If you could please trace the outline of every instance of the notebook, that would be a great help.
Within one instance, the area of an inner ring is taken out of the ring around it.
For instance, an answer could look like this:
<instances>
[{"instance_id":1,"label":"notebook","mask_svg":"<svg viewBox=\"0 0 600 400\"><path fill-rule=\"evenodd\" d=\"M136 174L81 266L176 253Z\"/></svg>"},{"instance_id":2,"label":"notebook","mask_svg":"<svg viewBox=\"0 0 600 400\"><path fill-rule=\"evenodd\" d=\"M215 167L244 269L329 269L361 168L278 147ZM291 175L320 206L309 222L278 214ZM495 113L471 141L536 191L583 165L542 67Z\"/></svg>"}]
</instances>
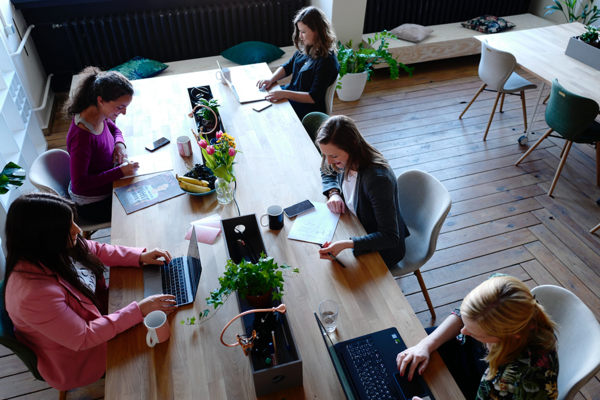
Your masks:
<instances>
[{"instance_id":1,"label":"notebook","mask_svg":"<svg viewBox=\"0 0 600 400\"><path fill-rule=\"evenodd\" d=\"M415 395L425 400L436 400L421 376L415 373L413 380L409 382L406 374L402 377L397 370L396 355L407 348L399 334L396 328L391 328L353 339L334 344L315 312L315 317L342 387L348 400L411 400Z\"/></svg>"}]
</instances>

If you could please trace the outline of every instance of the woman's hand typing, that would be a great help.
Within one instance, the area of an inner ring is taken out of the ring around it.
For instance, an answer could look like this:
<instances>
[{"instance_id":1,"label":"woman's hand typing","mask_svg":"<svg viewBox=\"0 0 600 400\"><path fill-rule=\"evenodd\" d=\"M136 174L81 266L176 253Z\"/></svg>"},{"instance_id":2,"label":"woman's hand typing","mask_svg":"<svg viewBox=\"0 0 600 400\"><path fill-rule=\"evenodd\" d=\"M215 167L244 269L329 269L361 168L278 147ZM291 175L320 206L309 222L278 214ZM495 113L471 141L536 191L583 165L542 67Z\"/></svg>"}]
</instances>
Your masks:
<instances>
[{"instance_id":1,"label":"woman's hand typing","mask_svg":"<svg viewBox=\"0 0 600 400\"><path fill-rule=\"evenodd\" d=\"M263 88L268 91L271 87L275 86L274 85L277 81L272 78L271 79L267 79L261 80L258 81L256 86L260 89Z\"/></svg>"},{"instance_id":2,"label":"woman's hand typing","mask_svg":"<svg viewBox=\"0 0 600 400\"><path fill-rule=\"evenodd\" d=\"M172 259L168 251L157 248L143 253L139 257L140 264L148 264L161 265L165 262L169 263ZM162 257L165 260L158 260Z\"/></svg>"},{"instance_id":3,"label":"woman's hand typing","mask_svg":"<svg viewBox=\"0 0 600 400\"><path fill-rule=\"evenodd\" d=\"M422 340L420 343L413 347L407 349L397 355L397 365L401 376L403 376L408 366L410 365L408 372L408 380L411 381L416 370L421 376L430 361L430 352L426 344L425 345Z\"/></svg>"},{"instance_id":4,"label":"woman's hand typing","mask_svg":"<svg viewBox=\"0 0 600 400\"><path fill-rule=\"evenodd\" d=\"M150 296L140 301L138 305L143 316L146 317L150 312L159 310L164 312L165 314L169 314L175 311L177 308L175 296L167 294L160 294L156 295Z\"/></svg>"}]
</instances>

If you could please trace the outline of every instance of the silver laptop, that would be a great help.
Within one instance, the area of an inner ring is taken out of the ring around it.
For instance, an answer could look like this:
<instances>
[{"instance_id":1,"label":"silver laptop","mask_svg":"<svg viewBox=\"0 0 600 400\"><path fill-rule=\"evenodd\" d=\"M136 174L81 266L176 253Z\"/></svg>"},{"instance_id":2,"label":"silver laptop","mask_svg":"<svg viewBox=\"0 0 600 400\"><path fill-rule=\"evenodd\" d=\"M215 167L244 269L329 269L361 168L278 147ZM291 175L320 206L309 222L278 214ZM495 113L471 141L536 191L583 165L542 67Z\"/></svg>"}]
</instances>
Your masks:
<instances>
[{"instance_id":1,"label":"silver laptop","mask_svg":"<svg viewBox=\"0 0 600 400\"><path fill-rule=\"evenodd\" d=\"M218 67L223 77L238 100L241 104L260 101L265 101L265 97L269 92L265 90L261 90L256 86L256 82L250 80L241 74L232 74L232 69L228 68L222 69L218 60L216 60ZM235 73L235 69L240 67L233 67Z\"/></svg>"},{"instance_id":2,"label":"silver laptop","mask_svg":"<svg viewBox=\"0 0 600 400\"><path fill-rule=\"evenodd\" d=\"M192 229L192 234L190 240L187 257L180 257L173 259L170 263L166 263L161 266L157 265L147 265L143 267L144 287L144 298L157 294L171 294L175 296L177 301L178 306L193 303L196 295L202 270L199 254L198 245L195 229Z\"/></svg>"}]
</instances>

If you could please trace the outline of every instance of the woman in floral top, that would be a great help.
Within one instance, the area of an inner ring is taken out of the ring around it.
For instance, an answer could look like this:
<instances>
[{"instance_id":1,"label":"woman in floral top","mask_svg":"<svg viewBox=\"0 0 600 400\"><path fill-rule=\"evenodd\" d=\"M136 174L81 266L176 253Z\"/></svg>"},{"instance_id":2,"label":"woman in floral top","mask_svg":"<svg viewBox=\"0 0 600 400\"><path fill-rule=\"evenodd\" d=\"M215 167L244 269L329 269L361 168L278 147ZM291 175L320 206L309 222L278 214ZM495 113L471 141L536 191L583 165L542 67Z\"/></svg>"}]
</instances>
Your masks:
<instances>
[{"instance_id":1,"label":"woman in floral top","mask_svg":"<svg viewBox=\"0 0 600 400\"><path fill-rule=\"evenodd\" d=\"M438 350L467 400L536 400L557 399L558 357L556 351L555 325L524 283L514 277L496 274L473 290L463 301L461 308L457 310L426 338L417 345L398 354L397 361L401 376L408 372L408 379L412 380L415 370L421 375L428 364L431 351Z\"/></svg>"}]
</instances>

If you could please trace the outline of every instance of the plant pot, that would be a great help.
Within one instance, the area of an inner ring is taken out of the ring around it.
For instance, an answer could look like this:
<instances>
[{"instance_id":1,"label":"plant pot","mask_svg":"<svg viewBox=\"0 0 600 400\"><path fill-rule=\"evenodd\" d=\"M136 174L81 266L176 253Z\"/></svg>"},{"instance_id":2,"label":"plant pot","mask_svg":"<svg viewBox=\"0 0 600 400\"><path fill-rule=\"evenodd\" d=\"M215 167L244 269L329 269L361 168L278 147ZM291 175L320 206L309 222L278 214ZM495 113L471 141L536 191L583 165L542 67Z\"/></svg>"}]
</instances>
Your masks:
<instances>
[{"instance_id":1,"label":"plant pot","mask_svg":"<svg viewBox=\"0 0 600 400\"><path fill-rule=\"evenodd\" d=\"M568 43L565 53L566 55L575 59L597 70L600 70L600 49L593 46L581 40L577 37L571 37Z\"/></svg>"},{"instance_id":2,"label":"plant pot","mask_svg":"<svg viewBox=\"0 0 600 400\"><path fill-rule=\"evenodd\" d=\"M359 100L364 90L368 78L368 74L366 71L361 73L349 73L345 75L341 79L342 89L337 89L337 93L340 100L345 101L354 101Z\"/></svg>"},{"instance_id":3,"label":"plant pot","mask_svg":"<svg viewBox=\"0 0 600 400\"><path fill-rule=\"evenodd\" d=\"M216 121L214 118L211 120L202 119L202 126L203 126L205 131L210 131L215 127Z\"/></svg>"},{"instance_id":4,"label":"plant pot","mask_svg":"<svg viewBox=\"0 0 600 400\"><path fill-rule=\"evenodd\" d=\"M267 308L271 307L272 297L272 289L266 293L266 294L258 296L254 296L246 295L246 299L248 303L249 304L256 309Z\"/></svg>"}]
</instances>

